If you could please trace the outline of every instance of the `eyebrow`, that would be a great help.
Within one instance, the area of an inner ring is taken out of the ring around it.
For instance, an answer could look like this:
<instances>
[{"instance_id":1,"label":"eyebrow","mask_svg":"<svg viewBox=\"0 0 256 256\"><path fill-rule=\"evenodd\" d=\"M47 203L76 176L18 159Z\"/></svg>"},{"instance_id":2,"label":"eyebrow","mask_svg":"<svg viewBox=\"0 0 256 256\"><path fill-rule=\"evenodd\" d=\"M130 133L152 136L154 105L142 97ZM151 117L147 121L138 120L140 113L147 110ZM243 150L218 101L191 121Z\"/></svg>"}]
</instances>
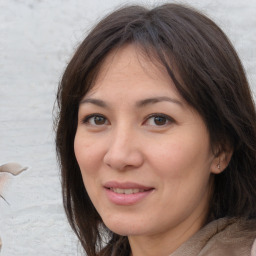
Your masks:
<instances>
[{"instance_id":1,"label":"eyebrow","mask_svg":"<svg viewBox=\"0 0 256 256\"><path fill-rule=\"evenodd\" d=\"M143 107L147 105L153 104L165 101L180 105L182 108L183 104L181 102L175 99L169 97L163 96L161 97L155 97L149 98L136 102L136 107ZM79 103L81 104L90 103L99 106L99 107L108 108L108 104L102 100L98 99L88 98L84 99Z\"/></svg>"},{"instance_id":2,"label":"eyebrow","mask_svg":"<svg viewBox=\"0 0 256 256\"><path fill-rule=\"evenodd\" d=\"M154 97L142 100L137 102L136 105L138 107L143 107L150 104L154 104L156 103L165 101L177 104L181 106L182 108L183 104L181 102L175 99L169 97L163 96L161 97Z\"/></svg>"},{"instance_id":3,"label":"eyebrow","mask_svg":"<svg viewBox=\"0 0 256 256\"><path fill-rule=\"evenodd\" d=\"M89 103L105 108L109 107L108 106L104 101L98 99L88 98L87 99L83 99L80 103L80 104Z\"/></svg>"}]
</instances>

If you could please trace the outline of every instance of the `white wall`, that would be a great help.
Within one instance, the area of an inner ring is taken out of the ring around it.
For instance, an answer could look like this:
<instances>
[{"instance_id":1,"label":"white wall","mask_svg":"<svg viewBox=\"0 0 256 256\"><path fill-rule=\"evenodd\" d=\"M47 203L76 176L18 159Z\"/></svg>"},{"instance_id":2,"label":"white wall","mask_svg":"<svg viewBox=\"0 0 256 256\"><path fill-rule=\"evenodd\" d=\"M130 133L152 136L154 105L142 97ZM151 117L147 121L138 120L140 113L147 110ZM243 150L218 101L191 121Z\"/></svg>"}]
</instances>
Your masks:
<instances>
[{"instance_id":1,"label":"white wall","mask_svg":"<svg viewBox=\"0 0 256 256\"><path fill-rule=\"evenodd\" d=\"M119 4L132 1L112 0L0 0L0 161L0 165L10 161L14 161L31 168L5 183L3 195L9 203L9 205L0 198L0 234L3 244L1 256L35 256L80 255L76 240L71 232L64 215L61 201L59 172L56 164L53 140L52 125L52 110L57 84L62 72L74 49L95 21ZM228 35L238 51L247 72L252 88L256 91L256 0L250 0L193 0L179 2L187 2L209 14L223 29ZM159 3L164 1L135 1L139 3Z\"/></svg>"}]
</instances>

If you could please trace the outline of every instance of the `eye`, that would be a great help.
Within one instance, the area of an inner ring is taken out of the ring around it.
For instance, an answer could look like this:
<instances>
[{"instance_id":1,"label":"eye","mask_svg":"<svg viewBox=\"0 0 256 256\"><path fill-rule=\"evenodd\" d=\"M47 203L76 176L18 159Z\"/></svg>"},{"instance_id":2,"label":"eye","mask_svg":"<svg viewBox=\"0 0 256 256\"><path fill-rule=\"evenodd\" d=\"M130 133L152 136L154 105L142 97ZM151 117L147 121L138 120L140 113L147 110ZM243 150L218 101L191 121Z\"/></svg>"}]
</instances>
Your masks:
<instances>
[{"instance_id":1,"label":"eye","mask_svg":"<svg viewBox=\"0 0 256 256\"><path fill-rule=\"evenodd\" d=\"M108 124L108 120L102 115L96 114L92 114L88 116L87 116L83 119L83 123L88 124L92 126L102 126Z\"/></svg>"},{"instance_id":2,"label":"eye","mask_svg":"<svg viewBox=\"0 0 256 256\"><path fill-rule=\"evenodd\" d=\"M174 122L174 121L171 117L164 114L153 114L149 116L144 123L144 124L152 126L165 126Z\"/></svg>"}]
</instances>

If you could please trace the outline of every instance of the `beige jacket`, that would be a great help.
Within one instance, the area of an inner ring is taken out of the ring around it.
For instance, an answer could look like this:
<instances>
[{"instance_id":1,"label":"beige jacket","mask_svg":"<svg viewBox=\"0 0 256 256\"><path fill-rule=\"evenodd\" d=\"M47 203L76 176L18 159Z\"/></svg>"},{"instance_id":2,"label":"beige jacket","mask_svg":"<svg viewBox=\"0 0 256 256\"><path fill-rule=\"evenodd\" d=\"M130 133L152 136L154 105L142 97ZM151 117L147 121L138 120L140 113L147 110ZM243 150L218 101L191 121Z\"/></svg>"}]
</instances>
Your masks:
<instances>
[{"instance_id":1,"label":"beige jacket","mask_svg":"<svg viewBox=\"0 0 256 256\"><path fill-rule=\"evenodd\" d=\"M198 232L194 235L186 242L182 245L174 252L169 256L256 256L256 220L245 221L240 219L232 219L222 218L224 219L219 219L208 224Z\"/></svg>"}]
</instances>

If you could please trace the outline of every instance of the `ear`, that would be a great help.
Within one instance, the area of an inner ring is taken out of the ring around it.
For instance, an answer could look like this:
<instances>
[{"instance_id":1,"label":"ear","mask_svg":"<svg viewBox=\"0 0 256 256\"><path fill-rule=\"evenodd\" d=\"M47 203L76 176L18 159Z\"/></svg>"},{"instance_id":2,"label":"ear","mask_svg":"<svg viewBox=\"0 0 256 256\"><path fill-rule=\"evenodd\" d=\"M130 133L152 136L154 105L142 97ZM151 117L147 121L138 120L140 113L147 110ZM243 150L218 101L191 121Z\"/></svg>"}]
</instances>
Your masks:
<instances>
[{"instance_id":1,"label":"ear","mask_svg":"<svg viewBox=\"0 0 256 256\"><path fill-rule=\"evenodd\" d=\"M216 155L215 156L212 162L211 171L214 174L218 174L224 171L228 165L231 159L233 152L233 150L228 150L230 151L223 151Z\"/></svg>"}]
</instances>

